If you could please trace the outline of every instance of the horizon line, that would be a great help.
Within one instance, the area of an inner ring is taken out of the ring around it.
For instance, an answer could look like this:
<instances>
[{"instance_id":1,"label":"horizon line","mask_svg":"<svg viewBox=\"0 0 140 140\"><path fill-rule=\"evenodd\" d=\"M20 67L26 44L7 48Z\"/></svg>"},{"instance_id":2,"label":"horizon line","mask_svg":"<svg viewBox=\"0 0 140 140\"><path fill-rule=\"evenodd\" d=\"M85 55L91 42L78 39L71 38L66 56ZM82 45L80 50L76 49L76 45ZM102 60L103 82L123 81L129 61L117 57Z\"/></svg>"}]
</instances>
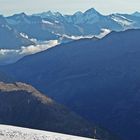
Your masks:
<instances>
[{"instance_id":1,"label":"horizon line","mask_svg":"<svg viewBox=\"0 0 140 140\"><path fill-rule=\"evenodd\" d=\"M14 16L12 15L21 14L23 13L27 15L32 15L44 13L50 12L55 13L59 13L63 15L73 15L77 13L78 12L84 13L87 12L87 11L92 9L96 11L102 15L106 15L104 16L115 14L127 14L131 15L138 12L139 14L140 12L140 11L136 11L138 10L131 12L112 12L108 14L104 14L104 13L97 10L96 8L92 7L86 10L82 10L84 11L81 10L78 10L71 13L61 12L58 10L51 10L51 9L44 11L33 12L21 11L9 14L5 14L1 13L0 15L4 16L5 17Z\"/></svg>"}]
</instances>

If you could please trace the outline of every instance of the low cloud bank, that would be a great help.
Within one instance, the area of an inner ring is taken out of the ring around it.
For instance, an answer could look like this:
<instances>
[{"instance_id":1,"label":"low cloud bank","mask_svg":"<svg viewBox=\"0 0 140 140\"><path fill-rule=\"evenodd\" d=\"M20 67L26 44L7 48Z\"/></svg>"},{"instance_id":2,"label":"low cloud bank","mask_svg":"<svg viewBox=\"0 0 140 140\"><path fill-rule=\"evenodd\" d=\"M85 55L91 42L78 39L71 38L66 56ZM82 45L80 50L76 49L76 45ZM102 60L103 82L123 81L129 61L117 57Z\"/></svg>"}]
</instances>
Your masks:
<instances>
[{"instance_id":1,"label":"low cloud bank","mask_svg":"<svg viewBox=\"0 0 140 140\"><path fill-rule=\"evenodd\" d=\"M95 37L95 35L91 35L83 36L73 36L65 35L65 33L62 37L74 40L84 39L85 38L90 38L88 39Z\"/></svg>"},{"instance_id":2,"label":"low cloud bank","mask_svg":"<svg viewBox=\"0 0 140 140\"><path fill-rule=\"evenodd\" d=\"M59 44L58 41L59 40L49 40L51 41L46 41L39 44L35 46L33 45L26 47L21 47L20 54L22 55L23 54L27 55L32 54L43 51L50 48L55 46Z\"/></svg>"},{"instance_id":3,"label":"low cloud bank","mask_svg":"<svg viewBox=\"0 0 140 140\"><path fill-rule=\"evenodd\" d=\"M41 42L37 42L37 40L35 39L31 39L38 45L31 45L26 47L22 46L21 48L17 50L11 49L0 49L0 65L2 65L16 62L18 60L27 55L33 54L46 50L59 44L60 42L57 40L53 40ZM98 35L81 36L69 36L64 34L62 37L63 38L74 40L77 40L85 38L91 38L96 37L100 39L102 38L111 32L109 29L102 29L100 34ZM28 38L28 36L22 33L21 34L22 36L26 38Z\"/></svg>"},{"instance_id":4,"label":"low cloud bank","mask_svg":"<svg viewBox=\"0 0 140 140\"><path fill-rule=\"evenodd\" d=\"M46 50L59 44L57 40L51 40L49 41L41 42L34 46L35 45L31 45L26 47L22 46L21 48L17 50L11 49L0 49L0 65L8 64L11 63L15 62L23 57L27 55L34 54L38 52L40 52Z\"/></svg>"},{"instance_id":5,"label":"low cloud bank","mask_svg":"<svg viewBox=\"0 0 140 140\"><path fill-rule=\"evenodd\" d=\"M101 33L95 37L102 39L100 38L102 38L109 34L111 31L112 30L106 29L101 29Z\"/></svg>"}]
</instances>

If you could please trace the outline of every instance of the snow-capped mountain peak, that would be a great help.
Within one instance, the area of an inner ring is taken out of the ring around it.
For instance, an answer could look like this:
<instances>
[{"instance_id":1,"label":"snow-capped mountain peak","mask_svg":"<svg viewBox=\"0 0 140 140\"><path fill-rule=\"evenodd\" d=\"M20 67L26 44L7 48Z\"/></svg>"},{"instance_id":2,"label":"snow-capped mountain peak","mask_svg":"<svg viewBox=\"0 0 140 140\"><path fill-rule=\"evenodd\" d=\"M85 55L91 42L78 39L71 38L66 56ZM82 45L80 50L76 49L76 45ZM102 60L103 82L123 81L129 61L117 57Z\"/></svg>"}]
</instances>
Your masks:
<instances>
[{"instance_id":1,"label":"snow-capped mountain peak","mask_svg":"<svg viewBox=\"0 0 140 140\"><path fill-rule=\"evenodd\" d=\"M80 11L77 12L73 14L75 15L79 16L77 15L81 15L84 14Z\"/></svg>"},{"instance_id":2,"label":"snow-capped mountain peak","mask_svg":"<svg viewBox=\"0 0 140 140\"><path fill-rule=\"evenodd\" d=\"M23 12L19 14L16 14L14 15L16 19L21 19L22 18L23 19L29 16L27 15Z\"/></svg>"},{"instance_id":3,"label":"snow-capped mountain peak","mask_svg":"<svg viewBox=\"0 0 140 140\"><path fill-rule=\"evenodd\" d=\"M140 17L140 12L137 11L132 14L134 16Z\"/></svg>"},{"instance_id":4,"label":"snow-capped mountain peak","mask_svg":"<svg viewBox=\"0 0 140 140\"><path fill-rule=\"evenodd\" d=\"M15 25L19 23L23 23L24 22L30 24L29 16L24 13L19 13L21 14L16 14L10 17L8 17L7 22L10 24L15 24Z\"/></svg>"},{"instance_id":5,"label":"snow-capped mountain peak","mask_svg":"<svg viewBox=\"0 0 140 140\"><path fill-rule=\"evenodd\" d=\"M88 9L87 12L86 10L84 14L95 14L100 15L100 13L94 8L90 8L92 9Z\"/></svg>"},{"instance_id":6,"label":"snow-capped mountain peak","mask_svg":"<svg viewBox=\"0 0 140 140\"><path fill-rule=\"evenodd\" d=\"M100 17L102 17L102 15L93 8L90 9L84 12L86 13L83 14L84 18L84 22L86 23L91 24L95 23L99 21Z\"/></svg>"},{"instance_id":7,"label":"snow-capped mountain peak","mask_svg":"<svg viewBox=\"0 0 140 140\"><path fill-rule=\"evenodd\" d=\"M49 11L36 14L33 15L38 16L42 17L41 18L54 17L61 17L63 15L61 13L57 12L53 12L49 10Z\"/></svg>"},{"instance_id":8,"label":"snow-capped mountain peak","mask_svg":"<svg viewBox=\"0 0 140 140\"><path fill-rule=\"evenodd\" d=\"M79 11L77 12L73 15L64 16L68 19L65 19L69 22L74 22L76 24L93 24L99 21L99 20L102 16L100 13L93 8L92 8L88 10L83 13Z\"/></svg>"}]
</instances>

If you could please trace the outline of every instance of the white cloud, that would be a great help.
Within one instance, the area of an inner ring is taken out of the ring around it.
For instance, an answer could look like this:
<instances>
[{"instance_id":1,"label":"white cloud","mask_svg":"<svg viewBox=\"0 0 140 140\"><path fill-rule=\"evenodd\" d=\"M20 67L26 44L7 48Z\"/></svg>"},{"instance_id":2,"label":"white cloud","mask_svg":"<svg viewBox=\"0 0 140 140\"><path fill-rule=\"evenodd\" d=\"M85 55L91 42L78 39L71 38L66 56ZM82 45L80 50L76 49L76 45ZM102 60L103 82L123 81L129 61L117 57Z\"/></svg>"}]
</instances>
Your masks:
<instances>
[{"instance_id":1,"label":"white cloud","mask_svg":"<svg viewBox=\"0 0 140 140\"><path fill-rule=\"evenodd\" d=\"M2 57L4 55L8 55L10 53L18 53L19 51L20 50L16 50L4 49L0 49L0 57Z\"/></svg>"},{"instance_id":2,"label":"white cloud","mask_svg":"<svg viewBox=\"0 0 140 140\"><path fill-rule=\"evenodd\" d=\"M103 38L104 37L112 31L108 29L101 29L101 33L95 37L99 38Z\"/></svg>"},{"instance_id":3,"label":"white cloud","mask_svg":"<svg viewBox=\"0 0 140 140\"><path fill-rule=\"evenodd\" d=\"M57 40L49 40L51 41L47 41L40 43L38 44L40 45L31 45L26 47L22 46L21 48L16 50L12 49L0 49L0 64L5 64L12 63L18 60L24 56L37 53L38 52L40 52L46 50L59 44Z\"/></svg>"},{"instance_id":4,"label":"white cloud","mask_svg":"<svg viewBox=\"0 0 140 140\"><path fill-rule=\"evenodd\" d=\"M59 44L58 41L59 40L49 40L51 41L47 41L42 44L36 45L37 46L31 45L27 47L21 47L20 53L18 54L23 54L27 55L36 53L42 51L46 50L47 49L55 46Z\"/></svg>"},{"instance_id":5,"label":"white cloud","mask_svg":"<svg viewBox=\"0 0 140 140\"><path fill-rule=\"evenodd\" d=\"M34 45L26 46L28 47L23 46L19 49L16 50L12 49L0 49L0 65L3 64L13 63L14 62L20 59L24 56L37 53L48 49L55 46L59 44L59 41L57 40L53 40L41 42L37 42L36 40L33 41L37 43L35 44L39 44L38 45ZM101 32L101 34L94 36L96 35L82 36L73 36L63 35L62 39L63 38L67 38L69 39L76 40L86 38L91 38L95 37L99 38L103 38L103 37L111 32L109 29L102 29ZM28 36L27 36L24 34L21 33L21 35L25 37L26 36L26 38L28 38Z\"/></svg>"},{"instance_id":6,"label":"white cloud","mask_svg":"<svg viewBox=\"0 0 140 140\"><path fill-rule=\"evenodd\" d=\"M61 36L69 39L76 40L87 38L92 38L96 36L94 35L82 36L71 36L63 34L65 35Z\"/></svg>"}]
</instances>

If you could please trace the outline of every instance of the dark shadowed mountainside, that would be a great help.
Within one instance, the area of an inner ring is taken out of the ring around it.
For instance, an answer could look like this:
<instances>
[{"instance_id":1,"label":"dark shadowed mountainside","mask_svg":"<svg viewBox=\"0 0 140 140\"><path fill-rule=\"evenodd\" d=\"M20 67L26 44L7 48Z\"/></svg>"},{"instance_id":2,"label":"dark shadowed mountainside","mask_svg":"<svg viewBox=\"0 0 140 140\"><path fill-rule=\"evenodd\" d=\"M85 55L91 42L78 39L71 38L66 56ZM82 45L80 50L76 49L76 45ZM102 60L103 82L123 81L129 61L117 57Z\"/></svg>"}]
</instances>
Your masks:
<instances>
[{"instance_id":1,"label":"dark shadowed mountainside","mask_svg":"<svg viewBox=\"0 0 140 140\"><path fill-rule=\"evenodd\" d=\"M24 58L15 64L6 66L0 69L10 74L14 75L17 80L23 81L31 84L48 94L51 97L57 101L67 106L82 116L90 121L95 122L119 135L122 139L127 140L136 139L140 136L139 132L140 126L140 107L139 109L140 103L140 71L140 40L139 38L140 34L140 30L129 30L124 32L113 32L108 35L104 38L100 40L94 41L90 39L81 40L65 44L60 45L47 51L30 56Z\"/></svg>"},{"instance_id":2,"label":"dark shadowed mountainside","mask_svg":"<svg viewBox=\"0 0 140 140\"><path fill-rule=\"evenodd\" d=\"M81 136L89 137L93 137L95 136L101 139L106 140L114 140L114 138L106 131L98 127L96 127L97 131L97 134L94 134L94 132L95 126L90 124L83 119L67 109L63 106L57 103L48 97L44 95L38 91L33 87L24 83L19 82L13 83L8 83L0 82L0 124L5 124L18 126L31 128L50 131L63 133Z\"/></svg>"}]
</instances>

